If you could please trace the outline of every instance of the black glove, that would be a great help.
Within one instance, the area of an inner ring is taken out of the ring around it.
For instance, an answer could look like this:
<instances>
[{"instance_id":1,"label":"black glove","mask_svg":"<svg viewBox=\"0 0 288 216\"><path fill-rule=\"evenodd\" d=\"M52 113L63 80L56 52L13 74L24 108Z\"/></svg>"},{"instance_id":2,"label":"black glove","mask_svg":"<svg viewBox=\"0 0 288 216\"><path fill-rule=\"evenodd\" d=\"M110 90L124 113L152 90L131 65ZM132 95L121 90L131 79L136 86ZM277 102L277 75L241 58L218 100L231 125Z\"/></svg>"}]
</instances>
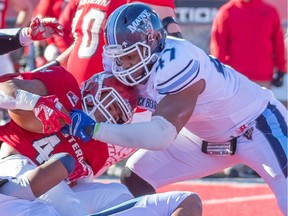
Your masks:
<instances>
[{"instance_id":1,"label":"black glove","mask_svg":"<svg viewBox=\"0 0 288 216\"><path fill-rule=\"evenodd\" d=\"M278 71L274 74L271 84L277 87L281 87L283 84L285 73L285 72Z\"/></svg>"}]
</instances>

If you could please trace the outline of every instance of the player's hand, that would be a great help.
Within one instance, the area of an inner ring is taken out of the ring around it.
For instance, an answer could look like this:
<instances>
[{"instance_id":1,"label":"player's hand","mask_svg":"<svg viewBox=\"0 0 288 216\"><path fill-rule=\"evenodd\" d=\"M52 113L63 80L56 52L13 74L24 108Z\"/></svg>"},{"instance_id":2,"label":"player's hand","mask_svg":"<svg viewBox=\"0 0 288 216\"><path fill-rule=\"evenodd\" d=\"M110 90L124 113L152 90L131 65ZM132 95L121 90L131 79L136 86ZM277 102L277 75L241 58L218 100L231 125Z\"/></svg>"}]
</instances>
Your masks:
<instances>
[{"instance_id":1,"label":"player's hand","mask_svg":"<svg viewBox=\"0 0 288 216\"><path fill-rule=\"evenodd\" d=\"M40 120L43 126L43 133L51 133L59 131L62 127L59 121L61 119L63 119L67 124L71 124L71 120L69 116L62 111L61 110L63 106L59 101L59 100L55 95L52 95L48 96L43 96L39 98L35 106L32 111L33 111L34 115Z\"/></svg>"},{"instance_id":2,"label":"player's hand","mask_svg":"<svg viewBox=\"0 0 288 216\"><path fill-rule=\"evenodd\" d=\"M97 123L95 121L82 111L80 110L73 109L72 113L71 111L70 113L70 117L72 121L73 122L69 125L65 125L61 130L62 133L71 135L79 138L83 141L85 142L90 141L93 135L94 129Z\"/></svg>"},{"instance_id":3,"label":"player's hand","mask_svg":"<svg viewBox=\"0 0 288 216\"><path fill-rule=\"evenodd\" d=\"M51 37L55 35L59 36L63 36L64 34L62 28L63 30L63 26L59 24L56 18L44 18L40 20L37 16L32 22L29 27L27 33L30 38L37 41L40 40L44 40Z\"/></svg>"},{"instance_id":4,"label":"player's hand","mask_svg":"<svg viewBox=\"0 0 288 216\"><path fill-rule=\"evenodd\" d=\"M277 87L281 87L282 86L284 81L284 77L285 73L280 71L278 71L274 74L271 84Z\"/></svg>"},{"instance_id":5,"label":"player's hand","mask_svg":"<svg viewBox=\"0 0 288 216\"><path fill-rule=\"evenodd\" d=\"M93 178L93 171L91 167L84 161L76 161L74 170L73 171L73 172L68 175L68 178L69 182L74 182L82 178L89 178L89 177Z\"/></svg>"}]
</instances>

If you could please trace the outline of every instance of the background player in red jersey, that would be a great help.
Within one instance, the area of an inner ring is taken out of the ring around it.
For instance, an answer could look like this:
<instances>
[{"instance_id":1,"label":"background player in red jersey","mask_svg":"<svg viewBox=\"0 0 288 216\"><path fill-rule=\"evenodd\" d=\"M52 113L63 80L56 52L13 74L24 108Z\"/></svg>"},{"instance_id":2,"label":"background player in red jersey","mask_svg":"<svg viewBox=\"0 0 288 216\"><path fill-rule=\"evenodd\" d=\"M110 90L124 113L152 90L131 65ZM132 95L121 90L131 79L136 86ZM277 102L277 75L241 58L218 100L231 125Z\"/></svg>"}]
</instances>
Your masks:
<instances>
[{"instance_id":1,"label":"background player in red jersey","mask_svg":"<svg viewBox=\"0 0 288 216\"><path fill-rule=\"evenodd\" d=\"M35 66L36 68L42 66L47 63L47 62L52 60L58 56L59 54L54 44L56 38L52 37L45 41L38 42L38 41L34 43L34 47L30 46L30 50L34 48L34 52L35 56L30 56L32 57L31 61L35 61ZM67 2L63 0L40 0L36 6L33 13L33 17L43 18L44 17L49 17L54 18L58 20L61 13Z\"/></svg>"},{"instance_id":2,"label":"background player in red jersey","mask_svg":"<svg viewBox=\"0 0 288 216\"><path fill-rule=\"evenodd\" d=\"M70 17L74 17L77 10L77 5L78 7L79 0L70 0L66 5L58 19L59 23L63 26L63 30L64 34L63 37L56 37L54 42L56 43L54 44L57 48L60 54L61 53L62 53L72 45L74 40L73 35L72 29L72 25L73 19Z\"/></svg>"},{"instance_id":3,"label":"background player in red jersey","mask_svg":"<svg viewBox=\"0 0 288 216\"><path fill-rule=\"evenodd\" d=\"M15 27L20 28L18 27L22 28L28 26L32 17L33 7L30 1L28 0L19 1L15 0L2 0L0 3L0 27L1 29L6 28L6 21L7 23L6 16L7 10L8 8L12 8L18 13L17 18L15 23ZM0 75L7 73L14 73L15 71L14 66L9 54L5 54L0 56L0 60L2 64L0 70Z\"/></svg>"},{"instance_id":4,"label":"background player in red jersey","mask_svg":"<svg viewBox=\"0 0 288 216\"><path fill-rule=\"evenodd\" d=\"M1 55L22 47L27 45L37 40L44 40L48 38L56 35L60 37L63 35L62 26L58 23L56 19L50 18L44 18L40 20L41 19L35 18L31 23L29 27L22 28L0 29L0 53Z\"/></svg>"},{"instance_id":5,"label":"background player in red jersey","mask_svg":"<svg viewBox=\"0 0 288 216\"><path fill-rule=\"evenodd\" d=\"M57 40L56 44L62 54L56 60L75 76L79 85L80 86L83 81L88 79L94 74L98 73L104 70L102 63L101 65L104 41L103 34L104 27L107 18L115 9L124 4L127 3L127 0L113 0L106 3L101 1L97 2L89 1L71 0L64 10L62 15L60 16L59 21L64 27L66 35L64 38ZM175 20L174 7L174 1L170 0L164 3L160 1L155 2L146 0L146 2L154 6L161 13L163 18L170 17L165 20L165 27L169 26L168 31L170 33L175 33L176 36L181 36L180 29ZM71 42L71 34L68 33L71 28L71 16L74 16L72 27L72 34L74 37L74 44L68 48L67 47ZM64 48L68 49L63 53ZM78 68L74 66L78 64Z\"/></svg>"}]
</instances>

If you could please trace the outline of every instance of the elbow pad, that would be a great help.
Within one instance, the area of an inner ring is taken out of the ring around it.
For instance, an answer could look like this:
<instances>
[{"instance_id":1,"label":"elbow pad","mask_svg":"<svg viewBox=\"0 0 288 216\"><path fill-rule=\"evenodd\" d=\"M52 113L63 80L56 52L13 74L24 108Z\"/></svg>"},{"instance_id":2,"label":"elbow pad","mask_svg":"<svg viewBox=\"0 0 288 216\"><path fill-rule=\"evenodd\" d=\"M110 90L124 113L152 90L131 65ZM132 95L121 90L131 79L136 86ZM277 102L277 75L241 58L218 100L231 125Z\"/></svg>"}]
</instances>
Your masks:
<instances>
[{"instance_id":1,"label":"elbow pad","mask_svg":"<svg viewBox=\"0 0 288 216\"><path fill-rule=\"evenodd\" d=\"M101 123L98 131L93 135L93 139L99 140L103 142L109 143L125 147L136 148L140 148L150 150L163 150L171 144L177 135L176 127L168 121L162 116L153 116L150 122L141 122L124 125L118 125L105 123Z\"/></svg>"}]
</instances>

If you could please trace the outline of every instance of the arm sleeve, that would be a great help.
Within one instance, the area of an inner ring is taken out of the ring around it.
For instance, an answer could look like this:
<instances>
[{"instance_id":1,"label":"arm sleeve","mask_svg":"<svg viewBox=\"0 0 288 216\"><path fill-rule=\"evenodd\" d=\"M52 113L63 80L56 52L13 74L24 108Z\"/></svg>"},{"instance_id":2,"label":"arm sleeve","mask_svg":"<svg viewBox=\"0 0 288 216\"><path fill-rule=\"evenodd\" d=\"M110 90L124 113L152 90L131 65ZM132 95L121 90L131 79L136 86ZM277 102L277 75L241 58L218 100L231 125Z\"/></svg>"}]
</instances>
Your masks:
<instances>
[{"instance_id":1,"label":"arm sleeve","mask_svg":"<svg viewBox=\"0 0 288 216\"><path fill-rule=\"evenodd\" d=\"M115 145L123 146L124 147L139 148L151 150L160 150L164 149L170 145L177 136L177 132L175 126L173 125L162 116L153 116L150 122L140 122L129 124L122 125L105 123L101 123L98 131L93 133L93 139L101 141L107 143L112 143Z\"/></svg>"},{"instance_id":2,"label":"arm sleeve","mask_svg":"<svg viewBox=\"0 0 288 216\"><path fill-rule=\"evenodd\" d=\"M4 54L22 47L22 46L20 43L19 38L20 30L22 29L1 29L0 32L0 55Z\"/></svg>"}]
</instances>

